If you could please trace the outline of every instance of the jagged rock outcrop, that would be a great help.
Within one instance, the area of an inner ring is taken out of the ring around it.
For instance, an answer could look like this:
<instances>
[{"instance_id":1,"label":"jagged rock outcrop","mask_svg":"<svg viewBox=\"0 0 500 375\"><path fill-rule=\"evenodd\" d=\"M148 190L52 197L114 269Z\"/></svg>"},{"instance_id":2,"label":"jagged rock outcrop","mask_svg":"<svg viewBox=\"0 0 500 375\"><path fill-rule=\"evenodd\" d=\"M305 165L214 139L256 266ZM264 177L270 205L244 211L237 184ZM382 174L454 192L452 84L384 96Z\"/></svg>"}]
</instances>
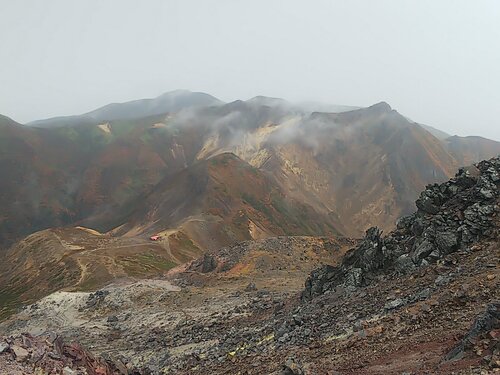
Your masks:
<instances>
[{"instance_id":1,"label":"jagged rock outcrop","mask_svg":"<svg viewBox=\"0 0 500 375\"><path fill-rule=\"evenodd\" d=\"M60 374L69 375L76 374L103 375L123 374L138 375L148 375L152 373L146 369L129 368L119 359L98 357L77 343L67 343L59 336L53 333L47 333L40 336L34 336L27 334L13 336L0 340L0 373L14 375L33 374Z\"/></svg>"},{"instance_id":2,"label":"jagged rock outcrop","mask_svg":"<svg viewBox=\"0 0 500 375\"><path fill-rule=\"evenodd\" d=\"M341 265L337 267L327 265L313 271L306 282L302 298L308 299L339 287L353 288L367 284L380 273L389 272L407 273L417 268L434 262L455 251L469 247L479 240L493 236L494 228L493 219L499 211L500 156L477 164L471 167L461 168L454 178L445 183L428 185L416 202L417 210L414 214L404 217L398 221L397 228L384 237L378 228L370 228L359 246L347 253Z\"/></svg>"}]
</instances>

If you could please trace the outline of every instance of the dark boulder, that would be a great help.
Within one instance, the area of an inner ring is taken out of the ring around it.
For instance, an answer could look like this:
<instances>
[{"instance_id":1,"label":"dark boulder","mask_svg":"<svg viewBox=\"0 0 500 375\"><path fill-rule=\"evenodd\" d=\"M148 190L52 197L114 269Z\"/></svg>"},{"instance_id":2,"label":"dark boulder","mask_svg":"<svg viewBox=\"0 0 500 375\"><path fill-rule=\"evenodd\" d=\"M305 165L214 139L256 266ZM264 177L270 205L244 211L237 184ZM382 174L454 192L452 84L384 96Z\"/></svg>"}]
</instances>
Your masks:
<instances>
[{"instance_id":1,"label":"dark boulder","mask_svg":"<svg viewBox=\"0 0 500 375\"><path fill-rule=\"evenodd\" d=\"M434 245L430 240L426 239L422 239L416 246L412 256L412 259L416 264L420 262L420 260L425 258L431 254L435 249Z\"/></svg>"},{"instance_id":2,"label":"dark boulder","mask_svg":"<svg viewBox=\"0 0 500 375\"><path fill-rule=\"evenodd\" d=\"M319 268L315 270L314 269L308 278L307 278L304 291L302 296L306 299L318 295L323 294L326 290L331 289L332 286L336 281L341 279L341 271L339 268L329 265L324 265Z\"/></svg>"},{"instance_id":3,"label":"dark boulder","mask_svg":"<svg viewBox=\"0 0 500 375\"><path fill-rule=\"evenodd\" d=\"M426 213L433 214L438 214L442 199L441 194L436 186L432 185L427 187L425 191L421 193L420 197L416 201L416 205L418 209Z\"/></svg>"},{"instance_id":4,"label":"dark boulder","mask_svg":"<svg viewBox=\"0 0 500 375\"><path fill-rule=\"evenodd\" d=\"M454 251L458 245L458 238L456 234L456 233L449 231L447 232L439 232L436 236L435 241L442 255L443 254L447 254Z\"/></svg>"},{"instance_id":5,"label":"dark boulder","mask_svg":"<svg viewBox=\"0 0 500 375\"><path fill-rule=\"evenodd\" d=\"M205 254L203 258L202 268L201 271L202 273L206 273L211 272L215 270L217 266L217 260L213 256L209 254Z\"/></svg>"}]
</instances>

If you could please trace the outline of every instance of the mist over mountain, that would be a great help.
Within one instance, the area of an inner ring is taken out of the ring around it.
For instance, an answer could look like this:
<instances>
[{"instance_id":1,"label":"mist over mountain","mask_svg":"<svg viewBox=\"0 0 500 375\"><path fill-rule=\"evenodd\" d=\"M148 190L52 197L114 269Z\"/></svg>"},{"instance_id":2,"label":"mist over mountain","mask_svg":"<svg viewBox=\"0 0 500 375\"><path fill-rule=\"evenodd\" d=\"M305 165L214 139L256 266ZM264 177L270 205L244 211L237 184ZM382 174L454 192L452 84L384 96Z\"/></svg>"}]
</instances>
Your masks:
<instances>
[{"instance_id":1,"label":"mist over mountain","mask_svg":"<svg viewBox=\"0 0 500 375\"><path fill-rule=\"evenodd\" d=\"M308 206L312 216L329 218L337 233L358 237L368 226L377 225L388 230L401 215L411 212L416 195L426 184L447 179L457 167L499 154L499 142L477 137L435 137L427 128L408 120L384 102L369 107L340 112L312 112L305 108L282 99L259 96L246 101L223 102L207 94L178 90L156 98L108 105L83 115L42 120L25 126L3 116L0 124L2 128L0 157L3 179L0 198L3 209L0 242L4 246L34 231L57 226L84 224L106 232L126 223L134 207L140 206L147 195L174 181L179 172L222 153L232 153L257 171L268 176L284 197ZM166 222L162 228L158 223L142 233L149 236L156 231L173 229L191 215L189 210L180 207L176 210L177 222ZM303 223L287 233L301 235L312 233L306 228L312 218L304 218ZM260 196L255 198L265 210L272 204L270 198ZM269 234L268 224L257 223L260 232ZM242 184L252 184L252 175L245 175ZM242 191L233 191L230 195L240 195ZM315 234L327 234L320 230Z\"/></svg>"}]
</instances>

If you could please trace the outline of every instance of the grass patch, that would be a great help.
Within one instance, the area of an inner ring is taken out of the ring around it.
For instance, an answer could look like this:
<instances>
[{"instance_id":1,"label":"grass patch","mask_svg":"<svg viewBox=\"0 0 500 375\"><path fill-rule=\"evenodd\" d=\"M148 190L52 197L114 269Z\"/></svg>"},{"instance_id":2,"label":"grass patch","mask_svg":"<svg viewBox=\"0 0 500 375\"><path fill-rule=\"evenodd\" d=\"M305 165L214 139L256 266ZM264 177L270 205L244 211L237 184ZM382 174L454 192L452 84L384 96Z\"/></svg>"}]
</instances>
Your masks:
<instances>
[{"instance_id":1,"label":"grass patch","mask_svg":"<svg viewBox=\"0 0 500 375\"><path fill-rule=\"evenodd\" d=\"M176 266L177 264L171 261L161 257L155 254L148 253L144 254L141 254L134 257L122 257L119 261L127 275L135 277L153 275L167 271Z\"/></svg>"},{"instance_id":2,"label":"grass patch","mask_svg":"<svg viewBox=\"0 0 500 375\"><path fill-rule=\"evenodd\" d=\"M6 319L18 311L21 306L22 306L24 301L21 300L22 291L12 291L0 290L0 322Z\"/></svg>"}]
</instances>

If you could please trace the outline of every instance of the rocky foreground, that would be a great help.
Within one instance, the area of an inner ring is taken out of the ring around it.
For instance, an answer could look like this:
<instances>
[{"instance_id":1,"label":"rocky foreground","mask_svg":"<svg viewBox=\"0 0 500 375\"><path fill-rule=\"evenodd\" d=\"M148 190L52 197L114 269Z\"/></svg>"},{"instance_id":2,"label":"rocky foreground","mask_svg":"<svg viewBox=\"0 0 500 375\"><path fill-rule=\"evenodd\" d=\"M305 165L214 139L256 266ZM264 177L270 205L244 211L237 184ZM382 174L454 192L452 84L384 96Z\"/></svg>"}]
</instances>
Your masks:
<instances>
[{"instance_id":1,"label":"rocky foreground","mask_svg":"<svg viewBox=\"0 0 500 375\"><path fill-rule=\"evenodd\" d=\"M147 280L118 282L93 293L57 292L28 307L0 326L0 332L7 337L0 345L0 367L8 373L121 374L416 374L486 374L500 372L500 220L499 213L500 159L496 158L459 171L455 178L443 184L428 186L417 201L417 212L400 220L396 229L385 236L376 228L368 230L365 238L340 260L349 242L284 238L244 244L214 252L169 275L167 280ZM316 268L326 254L330 254L328 264Z\"/></svg>"}]
</instances>

